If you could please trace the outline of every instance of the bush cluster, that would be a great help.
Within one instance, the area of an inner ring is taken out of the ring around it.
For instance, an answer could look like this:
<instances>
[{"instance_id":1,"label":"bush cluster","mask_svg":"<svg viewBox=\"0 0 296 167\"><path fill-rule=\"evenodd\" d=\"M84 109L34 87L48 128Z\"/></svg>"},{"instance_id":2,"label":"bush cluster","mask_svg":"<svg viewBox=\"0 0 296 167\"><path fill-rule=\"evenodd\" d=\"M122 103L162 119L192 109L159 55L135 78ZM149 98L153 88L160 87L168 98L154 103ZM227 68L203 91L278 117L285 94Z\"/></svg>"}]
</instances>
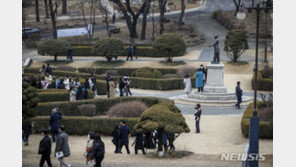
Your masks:
<instances>
[{"instance_id":1,"label":"bush cluster","mask_svg":"<svg viewBox=\"0 0 296 167\"><path fill-rule=\"evenodd\" d=\"M113 58L117 56L121 56L122 55L123 47L124 47L122 42L118 39L112 38L104 38L106 39L101 39L95 43L93 47L93 51L96 55L100 56L104 56L110 62L112 59Z\"/></svg>"},{"instance_id":2,"label":"bush cluster","mask_svg":"<svg viewBox=\"0 0 296 167\"><path fill-rule=\"evenodd\" d=\"M141 101L129 101L127 102L119 103L115 105L108 110L107 115L110 117L140 117L143 112L148 109L147 105L145 104Z\"/></svg>"},{"instance_id":3,"label":"bush cluster","mask_svg":"<svg viewBox=\"0 0 296 167\"><path fill-rule=\"evenodd\" d=\"M263 78L262 73L262 71L258 71L257 78L257 90L273 91L273 79L265 78ZM254 90L255 82L255 72L252 79L252 87Z\"/></svg>"},{"instance_id":4,"label":"bush cluster","mask_svg":"<svg viewBox=\"0 0 296 167\"><path fill-rule=\"evenodd\" d=\"M86 135L91 131L93 131L99 133L103 135L112 135L113 130L115 125L119 124L120 120L124 119L126 121L126 125L130 127L131 134L135 132L133 128L136 123L138 122L139 118L118 118L114 117L110 118L100 117L96 117L74 116L63 116L62 121L61 119L61 124L65 126L65 131L70 135ZM49 116L39 116L31 119L33 125L32 132L35 133L40 133L43 129L47 129L49 126L48 122L49 118Z\"/></svg>"},{"instance_id":5,"label":"bush cluster","mask_svg":"<svg viewBox=\"0 0 296 167\"><path fill-rule=\"evenodd\" d=\"M78 109L79 109L82 116L92 117L96 115L96 109L97 109L95 105L93 104L83 104L79 106L78 105Z\"/></svg>"},{"instance_id":6,"label":"bush cluster","mask_svg":"<svg viewBox=\"0 0 296 167\"><path fill-rule=\"evenodd\" d=\"M36 89L29 84L25 82L23 82L22 85L22 118L25 119L31 118L35 116L35 110L39 101L39 100Z\"/></svg>"},{"instance_id":7,"label":"bush cluster","mask_svg":"<svg viewBox=\"0 0 296 167\"><path fill-rule=\"evenodd\" d=\"M147 67L142 67L144 68L140 68L136 70L133 74L133 76L137 77L148 78L162 78L162 74L159 70Z\"/></svg>"},{"instance_id":8,"label":"bush cluster","mask_svg":"<svg viewBox=\"0 0 296 167\"><path fill-rule=\"evenodd\" d=\"M50 115L53 108L58 107L62 113L62 115L69 116L79 116L83 115L79 109L78 106L85 104L93 104L95 105L97 109L95 115L105 115L108 110L113 106L116 104L123 102L130 101L134 101L136 100L141 101L148 106L148 107L163 101L170 101L171 103L171 100L153 97L115 97L117 98L107 99L90 99L86 100L68 101L54 102L38 103L38 105L36 109L36 114L39 116L46 116Z\"/></svg>"},{"instance_id":9,"label":"bush cluster","mask_svg":"<svg viewBox=\"0 0 296 167\"><path fill-rule=\"evenodd\" d=\"M253 103L250 103L245 111L241 121L241 129L243 136L247 138L249 135L249 125L250 117L252 117L253 107ZM272 121L268 122L260 120L259 125L259 138L273 139L273 123ZM260 103L258 103L258 106L260 106Z\"/></svg>"},{"instance_id":10,"label":"bush cluster","mask_svg":"<svg viewBox=\"0 0 296 167\"><path fill-rule=\"evenodd\" d=\"M38 94L39 102L47 102L64 101L69 101L70 97L69 96L69 90L63 89L53 89L56 90L66 90L64 91L49 91L39 92ZM88 89L88 97L86 98L91 99L95 98L94 97L94 92L92 90ZM48 90L46 89L41 89L44 90Z\"/></svg>"}]
</instances>

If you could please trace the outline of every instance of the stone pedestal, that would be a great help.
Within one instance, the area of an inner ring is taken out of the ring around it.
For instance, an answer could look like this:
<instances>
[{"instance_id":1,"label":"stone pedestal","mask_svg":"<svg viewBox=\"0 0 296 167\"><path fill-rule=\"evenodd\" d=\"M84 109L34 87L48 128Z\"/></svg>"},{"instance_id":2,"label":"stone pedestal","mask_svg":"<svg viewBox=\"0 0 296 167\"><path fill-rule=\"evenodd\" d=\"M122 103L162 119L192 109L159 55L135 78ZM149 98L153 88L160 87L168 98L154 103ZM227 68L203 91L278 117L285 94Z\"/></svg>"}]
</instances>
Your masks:
<instances>
[{"instance_id":1,"label":"stone pedestal","mask_svg":"<svg viewBox=\"0 0 296 167\"><path fill-rule=\"evenodd\" d=\"M224 74L223 69L224 65L222 64L208 64L207 67L207 80L206 84L204 88L204 92L215 93L226 93L227 91L227 89L224 83Z\"/></svg>"}]
</instances>

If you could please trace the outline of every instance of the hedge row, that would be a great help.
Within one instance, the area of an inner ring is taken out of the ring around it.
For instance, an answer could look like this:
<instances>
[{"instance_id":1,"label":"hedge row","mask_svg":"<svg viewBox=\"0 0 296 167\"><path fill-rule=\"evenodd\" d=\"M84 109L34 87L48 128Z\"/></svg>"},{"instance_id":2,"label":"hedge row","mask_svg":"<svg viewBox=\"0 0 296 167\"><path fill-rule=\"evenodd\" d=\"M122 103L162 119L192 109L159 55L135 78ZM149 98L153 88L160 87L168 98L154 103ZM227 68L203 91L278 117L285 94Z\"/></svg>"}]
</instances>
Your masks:
<instances>
[{"instance_id":1,"label":"hedge row","mask_svg":"<svg viewBox=\"0 0 296 167\"><path fill-rule=\"evenodd\" d=\"M74 46L73 49L73 56L96 56L96 55L93 51L93 46ZM154 51L153 47L149 46L138 46L137 49L137 56L142 57L164 57L157 54L156 51ZM127 56L128 52L128 47L127 45L124 49L122 57L123 56Z\"/></svg>"},{"instance_id":2,"label":"hedge row","mask_svg":"<svg viewBox=\"0 0 296 167\"><path fill-rule=\"evenodd\" d=\"M50 92L39 92L38 94L39 102L47 102L64 101L69 101L70 99L69 94L69 90L66 90L66 92L52 92L54 91ZM94 92L92 90L88 90L88 99L93 99L94 97ZM60 89L55 89L58 90Z\"/></svg>"},{"instance_id":3,"label":"hedge row","mask_svg":"<svg viewBox=\"0 0 296 167\"><path fill-rule=\"evenodd\" d=\"M70 135L87 135L90 131L94 131L101 134L106 135L111 135L115 125L119 124L120 120L124 119L127 123L125 124L130 127L131 133L134 133L134 128L133 130L134 125L138 122L139 118L117 118L111 117L113 118L107 117L108 118L98 117L84 117L74 116L76 117L63 116L61 122L62 125L64 125L66 133ZM49 116L37 116L39 117L31 118L33 126L32 131L34 133L39 133L44 129L48 129L49 125Z\"/></svg>"},{"instance_id":4,"label":"hedge row","mask_svg":"<svg viewBox=\"0 0 296 167\"><path fill-rule=\"evenodd\" d=\"M83 104L93 104L95 105L97 109L96 114L99 115L104 115L112 106L121 102L138 100L143 102L149 107L160 102L164 101L173 102L172 100L160 98L152 97L114 97L116 98L104 99L94 99L84 100L70 101L54 102L38 103L38 105L36 109L37 115L38 116L47 116L51 114L53 108L58 107L62 113L62 115L69 116L80 116L82 115L78 107L79 106Z\"/></svg>"},{"instance_id":5,"label":"hedge row","mask_svg":"<svg viewBox=\"0 0 296 167\"><path fill-rule=\"evenodd\" d=\"M249 134L249 125L250 117L252 117L253 107L253 103L250 103L246 110L245 111L241 121L241 130L244 137L248 138ZM272 122L266 122L260 121L259 124L259 138L273 139L273 127Z\"/></svg>"},{"instance_id":6,"label":"hedge row","mask_svg":"<svg viewBox=\"0 0 296 167\"><path fill-rule=\"evenodd\" d=\"M259 71L257 75L257 90L273 91L273 79L263 78L261 71ZM254 90L255 80L255 73L253 74L252 83L252 87Z\"/></svg>"},{"instance_id":7,"label":"hedge row","mask_svg":"<svg viewBox=\"0 0 296 167\"><path fill-rule=\"evenodd\" d=\"M168 90L179 89L183 89L184 87L183 79L179 78L170 78L162 79L146 78L134 77L130 77L131 83L130 87L133 88L145 89L160 90ZM89 74L85 73L81 73L62 71L53 71L52 74L56 76L61 76L76 77L81 78L89 76ZM100 86L98 86L99 92L100 95L102 91L106 92L106 86L105 88L106 82L104 81L99 81L98 85L102 85L104 82L104 89ZM97 79L101 80L105 80L105 75L96 75ZM119 76L115 76L112 78L116 81L114 82L119 82L120 77ZM34 73L37 71L33 70L25 70L26 73ZM193 88L195 86L194 82L196 81L193 77L192 80L192 84ZM126 72L128 71L131 72L130 69L127 69ZM170 71L168 68L166 72ZM176 69L171 70L172 71Z\"/></svg>"},{"instance_id":8,"label":"hedge row","mask_svg":"<svg viewBox=\"0 0 296 167\"><path fill-rule=\"evenodd\" d=\"M96 74L107 74L105 73L109 70L115 70L119 73L118 74L122 76L126 74L130 76L133 75L131 74L137 70L137 68L117 68L101 67L96 69ZM167 74L175 74L177 73L177 69L169 68L155 68L158 70L164 75ZM78 72L82 73L86 73L88 72L87 69L83 68L77 68Z\"/></svg>"}]
</instances>

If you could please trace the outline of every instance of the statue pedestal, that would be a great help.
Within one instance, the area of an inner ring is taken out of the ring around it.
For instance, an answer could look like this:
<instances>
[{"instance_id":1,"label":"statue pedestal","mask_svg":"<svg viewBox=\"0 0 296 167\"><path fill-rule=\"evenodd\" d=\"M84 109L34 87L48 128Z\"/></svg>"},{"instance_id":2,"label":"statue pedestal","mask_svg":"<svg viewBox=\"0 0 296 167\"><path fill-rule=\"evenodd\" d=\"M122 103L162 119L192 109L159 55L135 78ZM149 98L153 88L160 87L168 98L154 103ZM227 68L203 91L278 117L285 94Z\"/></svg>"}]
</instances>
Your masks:
<instances>
[{"instance_id":1,"label":"statue pedestal","mask_svg":"<svg viewBox=\"0 0 296 167\"><path fill-rule=\"evenodd\" d=\"M224 74L223 69L224 65L222 64L208 64L207 67L207 80L206 84L204 88L204 92L213 93L226 93L227 91L227 89L224 83Z\"/></svg>"}]
</instances>

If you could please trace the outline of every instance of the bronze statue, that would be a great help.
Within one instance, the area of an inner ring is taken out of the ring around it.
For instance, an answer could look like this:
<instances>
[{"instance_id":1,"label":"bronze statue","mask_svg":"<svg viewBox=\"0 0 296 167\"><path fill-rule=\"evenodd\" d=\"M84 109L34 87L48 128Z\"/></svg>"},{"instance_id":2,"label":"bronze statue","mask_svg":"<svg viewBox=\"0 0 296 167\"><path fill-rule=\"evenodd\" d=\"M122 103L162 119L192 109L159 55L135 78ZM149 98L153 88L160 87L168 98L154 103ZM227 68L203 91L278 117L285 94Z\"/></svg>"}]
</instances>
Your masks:
<instances>
[{"instance_id":1,"label":"bronze statue","mask_svg":"<svg viewBox=\"0 0 296 167\"><path fill-rule=\"evenodd\" d=\"M219 41L217 34L214 38L215 38L215 43L209 47L214 47L214 53L213 62L212 60L211 64L220 64L220 58L219 54L220 56Z\"/></svg>"}]
</instances>

